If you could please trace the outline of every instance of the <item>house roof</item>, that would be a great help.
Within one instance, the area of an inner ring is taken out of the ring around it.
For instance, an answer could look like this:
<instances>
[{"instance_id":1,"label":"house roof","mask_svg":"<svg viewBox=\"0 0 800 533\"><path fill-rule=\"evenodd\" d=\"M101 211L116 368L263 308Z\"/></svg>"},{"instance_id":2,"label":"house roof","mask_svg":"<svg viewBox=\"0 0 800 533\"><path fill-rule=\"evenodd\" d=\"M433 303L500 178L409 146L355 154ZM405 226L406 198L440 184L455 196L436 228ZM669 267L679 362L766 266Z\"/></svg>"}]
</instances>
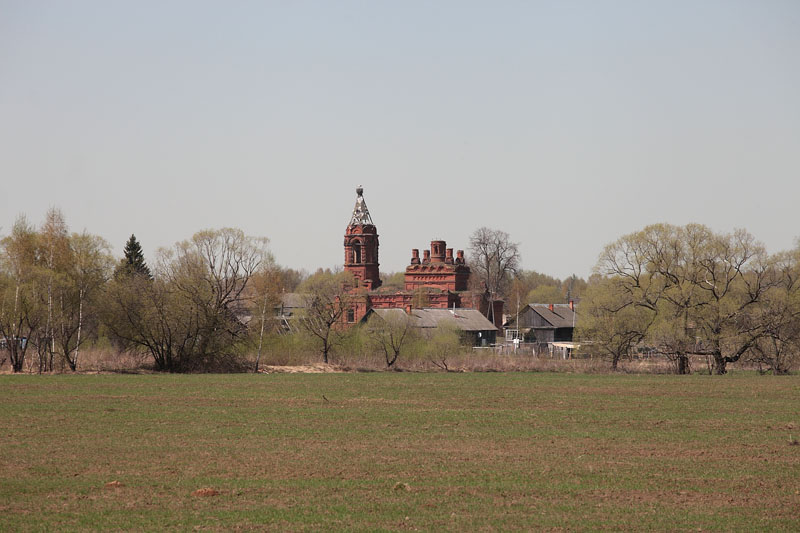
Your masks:
<instances>
[{"instance_id":1,"label":"house roof","mask_svg":"<svg viewBox=\"0 0 800 533\"><path fill-rule=\"evenodd\" d=\"M369 313L373 313L384 319L391 316L400 316L406 314L404 310L399 308L387 309L378 309L372 308Z\"/></svg>"},{"instance_id":2,"label":"house roof","mask_svg":"<svg viewBox=\"0 0 800 533\"><path fill-rule=\"evenodd\" d=\"M537 304L533 303L528 305L520 312L527 312L528 308L539 315L548 325L542 326L537 326L537 329L571 328L575 326L577 315L575 311L570 308L568 304L553 304L553 311L549 308L551 304ZM516 317L510 314L504 327L513 327L516 323Z\"/></svg>"},{"instance_id":3,"label":"house roof","mask_svg":"<svg viewBox=\"0 0 800 533\"><path fill-rule=\"evenodd\" d=\"M570 328L574 326L576 317L575 313L568 304L553 304L553 311L549 309L550 304L529 304L528 307L538 314L553 327L558 328Z\"/></svg>"},{"instance_id":4,"label":"house roof","mask_svg":"<svg viewBox=\"0 0 800 533\"><path fill-rule=\"evenodd\" d=\"M460 308L450 309L441 309L426 308L422 309L412 309L411 314L415 320L415 327L426 329L429 328L436 328L443 324L450 323L454 325L460 330L469 332L478 331L497 331L497 328L479 311L475 309L464 309ZM406 312L402 309L373 309L372 311L382 318Z\"/></svg>"}]
</instances>

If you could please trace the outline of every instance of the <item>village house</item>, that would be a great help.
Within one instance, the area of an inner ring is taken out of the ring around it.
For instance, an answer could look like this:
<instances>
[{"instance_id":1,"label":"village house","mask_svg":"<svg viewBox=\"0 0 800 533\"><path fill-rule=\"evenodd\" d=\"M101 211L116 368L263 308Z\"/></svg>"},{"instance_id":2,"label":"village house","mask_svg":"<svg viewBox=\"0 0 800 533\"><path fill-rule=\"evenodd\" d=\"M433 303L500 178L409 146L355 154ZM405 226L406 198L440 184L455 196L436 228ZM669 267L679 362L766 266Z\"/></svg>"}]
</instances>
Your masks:
<instances>
[{"instance_id":1,"label":"village house","mask_svg":"<svg viewBox=\"0 0 800 533\"><path fill-rule=\"evenodd\" d=\"M504 326L507 338L512 339L517 338L526 343L533 343L535 354L548 350L551 354L558 352L567 357L577 346L573 341L573 335L577 320L576 306L572 300L567 304L529 304L522 308L517 315L508 316L507 321Z\"/></svg>"}]
</instances>

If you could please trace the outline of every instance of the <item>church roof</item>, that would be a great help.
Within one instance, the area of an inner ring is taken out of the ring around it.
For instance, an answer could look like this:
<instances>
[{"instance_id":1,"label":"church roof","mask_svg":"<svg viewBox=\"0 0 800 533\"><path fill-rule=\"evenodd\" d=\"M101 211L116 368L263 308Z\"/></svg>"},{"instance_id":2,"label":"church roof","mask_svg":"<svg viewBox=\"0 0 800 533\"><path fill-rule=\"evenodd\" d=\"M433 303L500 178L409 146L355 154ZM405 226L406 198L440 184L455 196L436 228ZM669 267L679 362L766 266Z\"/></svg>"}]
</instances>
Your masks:
<instances>
[{"instance_id":1,"label":"church roof","mask_svg":"<svg viewBox=\"0 0 800 533\"><path fill-rule=\"evenodd\" d=\"M360 185L356 190L357 194L357 200L351 218L350 225L374 225L363 197L363 189Z\"/></svg>"},{"instance_id":2,"label":"church roof","mask_svg":"<svg viewBox=\"0 0 800 533\"><path fill-rule=\"evenodd\" d=\"M479 310L460 308L450 309L425 308L421 309L413 309L410 316L414 321L414 327L425 329L436 328L445 324L450 324L465 332L486 331L496 331L497 329ZM406 315L405 309L372 309L373 312L382 318L393 315Z\"/></svg>"}]
</instances>

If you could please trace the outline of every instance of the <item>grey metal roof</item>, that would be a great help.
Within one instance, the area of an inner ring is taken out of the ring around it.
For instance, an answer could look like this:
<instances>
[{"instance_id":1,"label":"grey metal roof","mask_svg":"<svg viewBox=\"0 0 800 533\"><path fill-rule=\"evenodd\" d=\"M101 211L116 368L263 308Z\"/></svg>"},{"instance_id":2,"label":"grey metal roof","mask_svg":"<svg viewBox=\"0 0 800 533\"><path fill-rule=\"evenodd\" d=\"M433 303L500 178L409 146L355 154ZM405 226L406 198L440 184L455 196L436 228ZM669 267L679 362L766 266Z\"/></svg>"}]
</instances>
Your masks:
<instances>
[{"instance_id":1,"label":"grey metal roof","mask_svg":"<svg viewBox=\"0 0 800 533\"><path fill-rule=\"evenodd\" d=\"M381 318L385 318L389 316L398 316L406 314L403 309L396 308L392 309L378 309L372 308L371 311L376 314Z\"/></svg>"},{"instance_id":2,"label":"grey metal roof","mask_svg":"<svg viewBox=\"0 0 800 533\"><path fill-rule=\"evenodd\" d=\"M550 311L549 304L529 304L529 306L553 327L558 328L574 327L576 318L575 313L567 304L553 304L553 311Z\"/></svg>"},{"instance_id":3,"label":"grey metal roof","mask_svg":"<svg viewBox=\"0 0 800 533\"><path fill-rule=\"evenodd\" d=\"M423 309L413 309L411 312L415 320L415 327L426 329L429 328L435 328L445 324L452 324L460 330L469 332L478 331L498 331L494 324L476 309L464 309L460 308L450 309L443 309L425 308ZM399 313L405 313L404 309L372 309L379 316L384 317Z\"/></svg>"}]
</instances>

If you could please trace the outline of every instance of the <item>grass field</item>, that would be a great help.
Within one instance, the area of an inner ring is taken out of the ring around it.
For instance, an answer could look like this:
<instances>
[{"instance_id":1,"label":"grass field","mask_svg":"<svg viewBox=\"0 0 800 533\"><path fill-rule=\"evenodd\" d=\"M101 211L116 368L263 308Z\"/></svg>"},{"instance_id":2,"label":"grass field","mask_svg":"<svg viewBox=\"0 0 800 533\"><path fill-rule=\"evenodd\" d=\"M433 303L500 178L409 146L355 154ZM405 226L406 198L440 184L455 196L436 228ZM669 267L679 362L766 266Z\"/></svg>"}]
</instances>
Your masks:
<instances>
[{"instance_id":1,"label":"grass field","mask_svg":"<svg viewBox=\"0 0 800 533\"><path fill-rule=\"evenodd\" d=\"M0 376L0 530L231 530L588 530L800 530L800 446L791 442L800 437L800 377L774 377L743 374L723 376L583 375L532 373L491 373L435 374L385 372L353 374ZM194 492L207 487L219 494L202 496Z\"/></svg>"}]
</instances>

